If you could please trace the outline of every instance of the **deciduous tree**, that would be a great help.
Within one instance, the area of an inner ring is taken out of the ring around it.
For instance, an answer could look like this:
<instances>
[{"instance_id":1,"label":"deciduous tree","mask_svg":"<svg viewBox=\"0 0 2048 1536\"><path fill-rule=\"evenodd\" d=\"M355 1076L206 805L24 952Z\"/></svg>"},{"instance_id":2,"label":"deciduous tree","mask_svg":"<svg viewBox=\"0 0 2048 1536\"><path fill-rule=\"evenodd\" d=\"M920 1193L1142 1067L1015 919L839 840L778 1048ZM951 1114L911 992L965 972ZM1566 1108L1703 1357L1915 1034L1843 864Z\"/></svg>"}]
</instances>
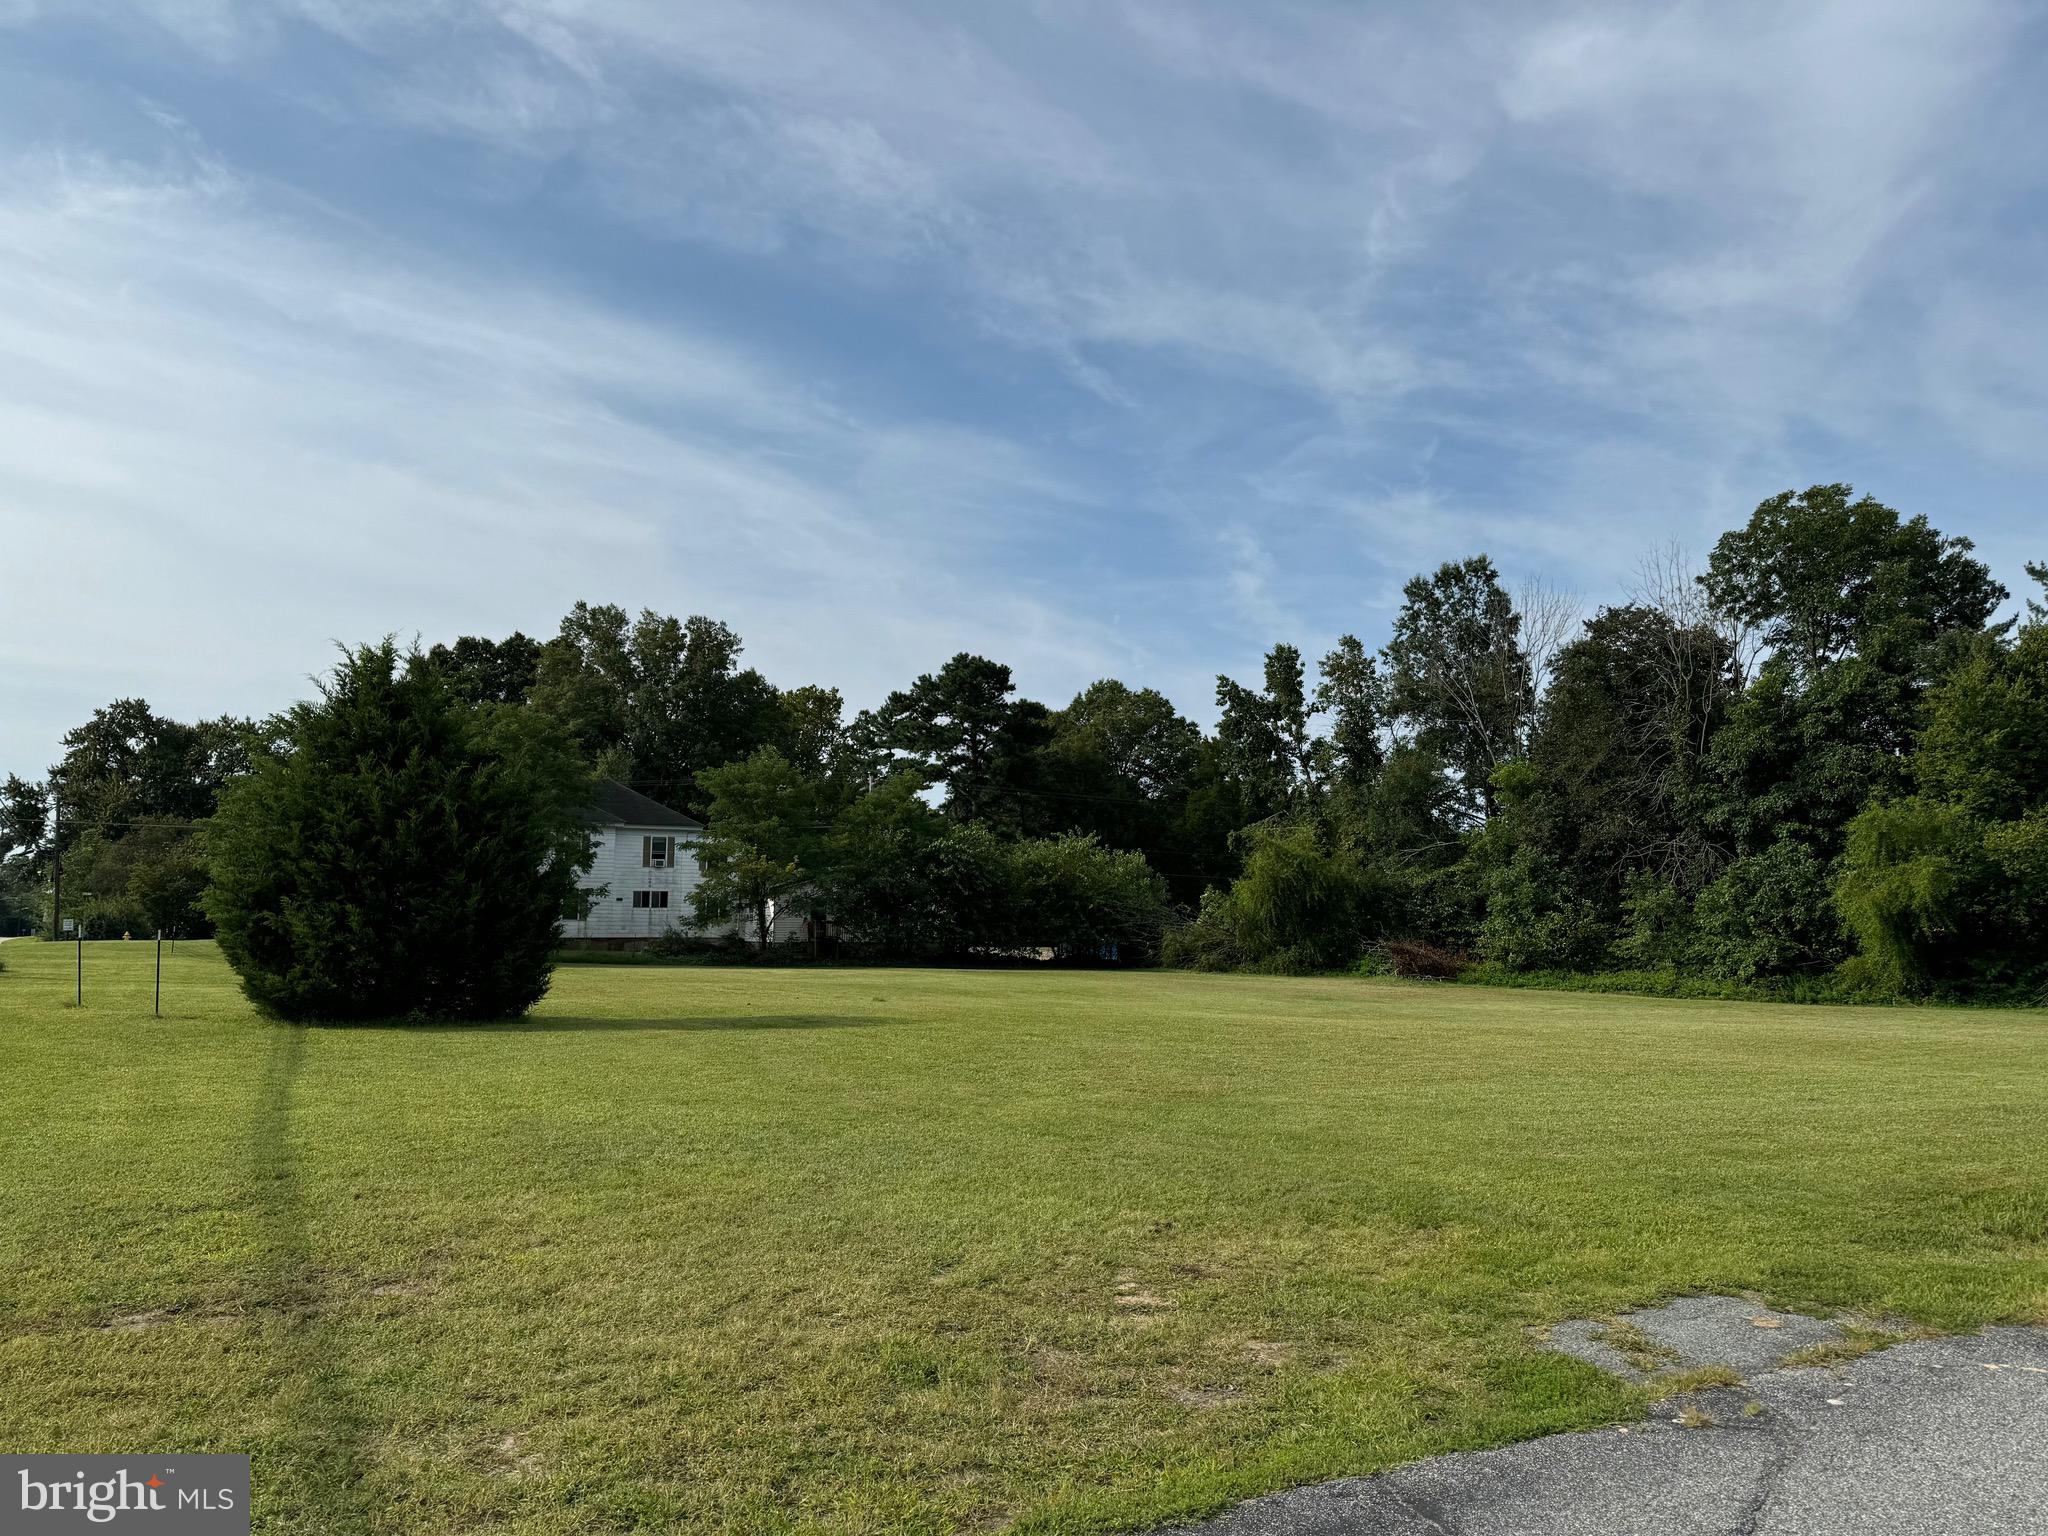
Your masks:
<instances>
[{"instance_id":1,"label":"deciduous tree","mask_svg":"<svg viewBox=\"0 0 2048 1536\"><path fill-rule=\"evenodd\" d=\"M744 760L705 772L701 781L709 796L707 834L695 848L701 879L689 897L699 923L712 924L743 916L752 924L757 947L767 949L777 900L812 886L817 881L828 832L819 781L796 768L776 747L764 747Z\"/></svg>"},{"instance_id":2,"label":"deciduous tree","mask_svg":"<svg viewBox=\"0 0 2048 1536\"><path fill-rule=\"evenodd\" d=\"M660 802L702 817L709 803L699 778L708 770L741 759L781 735L786 722L775 690L756 670L740 667L741 639L728 625L698 615L682 621L647 609L630 623L623 608L577 604L542 651L530 697L534 708L567 731L597 772L629 783Z\"/></svg>"},{"instance_id":3,"label":"deciduous tree","mask_svg":"<svg viewBox=\"0 0 2048 1536\"><path fill-rule=\"evenodd\" d=\"M1490 815L1495 805L1491 779L1496 769L1520 754L1535 704L1535 678L1522 642L1522 622L1490 559L1483 555L1442 565L1434 574L1409 580L1384 656L1388 665L1391 712L1408 725L1418 743L1450 765L1464 787L1467 803L1477 815Z\"/></svg>"}]
</instances>

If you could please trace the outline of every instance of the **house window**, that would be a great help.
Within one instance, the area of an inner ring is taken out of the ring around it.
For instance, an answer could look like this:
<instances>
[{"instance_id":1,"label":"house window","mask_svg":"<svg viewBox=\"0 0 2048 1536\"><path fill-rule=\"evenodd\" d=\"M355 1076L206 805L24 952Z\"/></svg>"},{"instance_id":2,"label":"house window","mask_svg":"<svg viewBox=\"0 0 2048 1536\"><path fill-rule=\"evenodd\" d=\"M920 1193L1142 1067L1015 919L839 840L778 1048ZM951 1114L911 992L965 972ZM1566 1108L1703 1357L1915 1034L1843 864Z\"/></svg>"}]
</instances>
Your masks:
<instances>
[{"instance_id":1,"label":"house window","mask_svg":"<svg viewBox=\"0 0 2048 1536\"><path fill-rule=\"evenodd\" d=\"M633 893L632 905L636 908L666 909L669 905L670 893L666 890L638 890Z\"/></svg>"},{"instance_id":2,"label":"house window","mask_svg":"<svg viewBox=\"0 0 2048 1536\"><path fill-rule=\"evenodd\" d=\"M643 848L642 867L667 868L674 863L675 839L670 836L643 836Z\"/></svg>"}]
</instances>

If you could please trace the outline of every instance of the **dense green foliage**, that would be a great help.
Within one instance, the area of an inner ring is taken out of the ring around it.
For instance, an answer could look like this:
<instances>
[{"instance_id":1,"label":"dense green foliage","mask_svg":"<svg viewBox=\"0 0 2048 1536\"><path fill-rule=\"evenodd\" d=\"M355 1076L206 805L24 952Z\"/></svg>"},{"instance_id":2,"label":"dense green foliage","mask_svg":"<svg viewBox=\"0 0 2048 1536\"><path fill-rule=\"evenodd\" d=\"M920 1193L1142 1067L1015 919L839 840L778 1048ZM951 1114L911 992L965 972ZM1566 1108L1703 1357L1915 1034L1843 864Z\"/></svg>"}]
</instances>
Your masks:
<instances>
[{"instance_id":1,"label":"dense green foliage","mask_svg":"<svg viewBox=\"0 0 2048 1536\"><path fill-rule=\"evenodd\" d=\"M1272 970L1342 969L1387 940L1425 944L1480 963L1486 975L1639 972L1766 988L1800 980L1865 996L2030 997L2048 982L2048 607L1996 620L2005 592L1964 540L1836 484L1773 496L1716 543L1699 573L1654 561L1630 598L1581 615L1539 587L1512 596L1487 556L1452 561L1408 581L1379 651L1347 633L1317 662L1283 639L1266 650L1256 682L1219 676L1208 733L1156 690L1102 678L1056 709L1021 695L1007 664L962 652L847 721L838 692L811 684L780 689L742 661L739 635L717 620L578 603L551 639L461 637L419 659L464 709L510 709L555 725L588 767L709 821L693 918L764 939L773 910L823 916L833 936L885 956L1059 954ZM202 824L263 733L233 720L184 727L130 699L95 714L45 785L11 779L0 793L0 926L31 916L60 853L72 869L64 905L95 933L200 926L190 894Z\"/></svg>"},{"instance_id":2,"label":"dense green foliage","mask_svg":"<svg viewBox=\"0 0 2048 1536\"><path fill-rule=\"evenodd\" d=\"M64 917L77 920L90 938L163 930L175 936L211 932L196 895L203 886L203 828L225 786L247 771L262 734L252 722L225 717L190 725L156 715L141 699L122 699L95 711L90 720L63 736L64 755L41 784L10 775L0 793L0 923L47 932L52 926L49 887L61 885Z\"/></svg>"},{"instance_id":3,"label":"dense green foliage","mask_svg":"<svg viewBox=\"0 0 2048 1536\"><path fill-rule=\"evenodd\" d=\"M712 832L696 846L700 881L690 894L696 918L702 924L722 924L742 917L751 923L757 944L768 944L773 905L779 898L804 889L817 875L817 850L822 842L820 784L790 763L775 747L763 747L750 757L703 774L700 780L709 795Z\"/></svg>"},{"instance_id":4,"label":"dense green foliage","mask_svg":"<svg viewBox=\"0 0 2048 1536\"><path fill-rule=\"evenodd\" d=\"M1156 958L1170 912L1164 883L1139 854L1106 848L1092 833L1069 833L1047 838L1000 837L984 823L953 824L918 798L915 776L893 776L851 808L821 856L815 897L848 937L875 953L921 958L1046 954L1063 958L1144 961Z\"/></svg>"},{"instance_id":5,"label":"dense green foliage","mask_svg":"<svg viewBox=\"0 0 2048 1536\"><path fill-rule=\"evenodd\" d=\"M2048 625L2036 616L2010 645L1999 635L1978 636L1964 661L1932 688L1913 768L1912 794L1876 801L1850 824L1838 905L1861 950L1856 965L1863 979L1878 989L1911 990L1956 983L2033 984L2048 964Z\"/></svg>"},{"instance_id":6,"label":"dense green foliage","mask_svg":"<svg viewBox=\"0 0 2048 1536\"><path fill-rule=\"evenodd\" d=\"M431 665L405 665L389 641L347 653L316 701L298 705L282 719L279 743L224 793L209 833L212 883L206 899L222 948L256 1006L288 1019L492 1019L522 1013L546 992L556 931L589 854L580 812L588 794L585 770L542 718L525 709L464 703Z\"/></svg>"},{"instance_id":7,"label":"dense green foliage","mask_svg":"<svg viewBox=\"0 0 2048 1536\"><path fill-rule=\"evenodd\" d=\"M1483 558L1453 563L1407 584L1375 697L1384 723L1369 769L1341 777L1263 772L1269 821L1237 835L1245 869L1232 887L1209 894L1168 957L1198 966L1311 969L1350 962L1387 939L1415 939L1474 955L1480 977L1616 974L1832 996L2038 997L2048 991L2048 611L2032 603L2022 624L1992 622L2004 592L1961 540L1835 484L1775 497L1717 544L1697 581L1657 580L1632 602L1600 609L1539 667L1538 645ZM1230 707L1248 719L1259 696L1229 685ZM1295 652L1280 649L1282 680L1299 675ZM1355 656L1325 663L1338 676L1357 676Z\"/></svg>"},{"instance_id":8,"label":"dense green foliage","mask_svg":"<svg viewBox=\"0 0 2048 1536\"><path fill-rule=\"evenodd\" d=\"M755 670L739 668L740 639L728 626L699 616L682 621L646 610L634 621L619 606L578 604L563 620L558 636L541 648L529 697L534 710L559 724L598 772L634 786L661 803L701 816L708 800L698 775L775 742L785 721L775 689Z\"/></svg>"},{"instance_id":9,"label":"dense green foliage","mask_svg":"<svg viewBox=\"0 0 2048 1536\"><path fill-rule=\"evenodd\" d=\"M1381 872L1348 849L1326 847L1309 821L1274 821L1249 831L1243 874L1227 889L1207 892L1195 920L1172 935L1167 958L1204 969L1246 969L1287 972L1329 970L1343 965L1356 955L1361 935L1386 926L1395 896Z\"/></svg>"}]
</instances>

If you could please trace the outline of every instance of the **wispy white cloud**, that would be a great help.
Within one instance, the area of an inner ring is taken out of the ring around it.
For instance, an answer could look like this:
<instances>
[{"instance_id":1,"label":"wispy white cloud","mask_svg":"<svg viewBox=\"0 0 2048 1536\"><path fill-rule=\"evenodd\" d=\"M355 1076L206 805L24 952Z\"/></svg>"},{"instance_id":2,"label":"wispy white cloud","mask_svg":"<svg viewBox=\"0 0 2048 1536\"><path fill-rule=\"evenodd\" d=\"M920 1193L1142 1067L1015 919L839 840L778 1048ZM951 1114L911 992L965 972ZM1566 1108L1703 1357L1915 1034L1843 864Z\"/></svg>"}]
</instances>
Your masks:
<instances>
[{"instance_id":1,"label":"wispy white cloud","mask_svg":"<svg viewBox=\"0 0 2048 1536\"><path fill-rule=\"evenodd\" d=\"M144 59L156 155L35 124L0 202L3 485L38 513L119 526L182 571L169 530L247 571L263 621L293 622L278 576L310 549L328 571L337 630L504 624L632 576L664 606L724 611L789 671L878 689L963 643L1002 653L1050 693L1094 670L1147 668L1199 711L1210 674L1284 638L1371 630L1409 571L1473 550L1596 592L1672 533L1697 546L1785 484L1884 473L1911 489L2038 466L2048 294L2034 276L2048 190L2038 156L2043 23L2018 0L1829 0L1821 5L1245 6L1155 0L981 8L791 0L681 6L646 0L77 0L61 18L74 39L98 16L108 58ZM382 155L416 203L397 209L343 176L231 141L208 98L241 90L268 111L298 94L348 156ZM2035 514L2004 490L1972 500L1981 542L2009 560ZM120 556L106 579L138 616L153 600ZM711 269L748 287L759 312L692 285ZM0 21L31 29L52 13L0 0ZM186 585L226 597L193 557Z\"/></svg>"},{"instance_id":2,"label":"wispy white cloud","mask_svg":"<svg viewBox=\"0 0 2048 1536\"><path fill-rule=\"evenodd\" d=\"M0 200L0 498L13 567L0 647L14 723L53 742L58 720L24 718L29 684L76 673L71 715L104 690L105 657L122 658L121 686L183 711L272 708L298 693L331 637L545 628L578 597L717 614L736 622L771 676L832 681L867 697L966 644L1000 651L1042 676L1079 682L1130 657L1130 645L1052 592L1028 594L994 568L1003 551L971 548L958 531L993 526L994 507L1074 505L1082 495L1015 446L948 427L869 418L710 342L539 293L336 249L315 229L264 217L218 176L50 156L10 168Z\"/></svg>"}]
</instances>

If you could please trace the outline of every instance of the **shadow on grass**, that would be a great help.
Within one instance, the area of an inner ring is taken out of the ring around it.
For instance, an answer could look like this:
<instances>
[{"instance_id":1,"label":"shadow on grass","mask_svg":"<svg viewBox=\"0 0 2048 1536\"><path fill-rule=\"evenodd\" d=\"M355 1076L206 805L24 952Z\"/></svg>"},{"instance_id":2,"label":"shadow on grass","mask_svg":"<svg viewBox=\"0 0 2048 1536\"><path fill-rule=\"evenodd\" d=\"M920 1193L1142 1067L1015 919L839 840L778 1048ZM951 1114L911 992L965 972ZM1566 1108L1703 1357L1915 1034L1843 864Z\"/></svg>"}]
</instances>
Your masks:
<instances>
[{"instance_id":1,"label":"shadow on grass","mask_svg":"<svg viewBox=\"0 0 2048 1536\"><path fill-rule=\"evenodd\" d=\"M653 1018L559 1017L546 1016L474 1023L382 1024L357 1027L409 1032L488 1034L533 1032L538 1033L766 1031L855 1028L876 1026L894 1022L885 1017L832 1015Z\"/></svg>"},{"instance_id":2,"label":"shadow on grass","mask_svg":"<svg viewBox=\"0 0 2048 1536\"><path fill-rule=\"evenodd\" d=\"M499 1030L505 1034L573 1034L587 1030L859 1030L875 1024L889 1024L890 1020L855 1014L747 1014L733 1018L513 1018L501 1024L470 1024L478 1030Z\"/></svg>"},{"instance_id":3,"label":"shadow on grass","mask_svg":"<svg viewBox=\"0 0 2048 1536\"><path fill-rule=\"evenodd\" d=\"M277 1428L269 1445L253 1447L253 1477L277 1501L268 1512L288 1528L350 1535L371 1530L371 1511L363 1483L368 1425L347 1384L333 1327L323 1319L293 1104L308 1032L299 1026L277 1026L271 1042L251 1129L251 1181L264 1248L251 1284L263 1326Z\"/></svg>"}]
</instances>

